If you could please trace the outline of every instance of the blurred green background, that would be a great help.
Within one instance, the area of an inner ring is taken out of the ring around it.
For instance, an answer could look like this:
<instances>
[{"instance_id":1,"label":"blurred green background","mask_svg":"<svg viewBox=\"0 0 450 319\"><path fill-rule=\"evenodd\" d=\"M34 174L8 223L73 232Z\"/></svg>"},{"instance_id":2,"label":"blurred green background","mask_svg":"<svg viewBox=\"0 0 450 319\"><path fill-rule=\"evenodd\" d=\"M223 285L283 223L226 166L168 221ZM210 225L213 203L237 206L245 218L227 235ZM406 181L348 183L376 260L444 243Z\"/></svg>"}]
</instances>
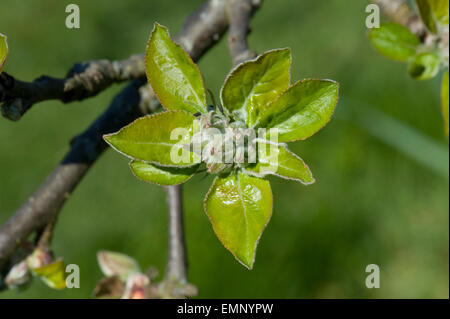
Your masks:
<instances>
[{"instance_id":1,"label":"blurred green background","mask_svg":"<svg viewBox=\"0 0 450 319\"><path fill-rule=\"evenodd\" d=\"M194 178L185 185L184 198L190 281L199 287L199 298L449 298L449 253L448 140L444 138L439 102L439 79L418 83L408 77L405 65L387 60L372 49L366 37L365 18L365 1L267 0L252 21L251 47L259 52L280 47L291 47L293 54L292 81L310 77L335 79L341 83L341 98L335 117L325 129L306 141L291 144L291 148L308 163L318 182L310 186L275 178L271 179L274 196L273 216L259 243L254 271L243 268L218 241L203 210L202 201L213 179ZM0 298L83 298L89 296L101 274L96 261L96 252L101 249L123 252L134 257L145 267L152 265L164 271L167 253L167 222L165 197L162 188L137 181L129 171L126 157L108 150L94 166L66 204L59 219L54 240L54 249L57 256L64 256L66 262L79 264L81 271L81 288L55 292L37 280L25 292L0 292ZM48 0L30 1L3 0L0 15L0 32L8 35L10 54L5 70L20 79L29 81L42 74L62 77L74 62L92 59L123 59L133 53L143 53L154 21L167 25L173 34L177 33L187 15L203 1L77 0L81 10L81 30L65 29L65 6L73 1ZM4 222L28 197L66 153L69 139L85 129L123 86L117 85L95 98L66 105L56 101L38 104L17 123L0 118L0 223ZM199 63L208 87L217 93L224 78L232 66L224 40L207 54ZM381 289L365 288L365 266L374 263L381 268Z\"/></svg>"}]
</instances>

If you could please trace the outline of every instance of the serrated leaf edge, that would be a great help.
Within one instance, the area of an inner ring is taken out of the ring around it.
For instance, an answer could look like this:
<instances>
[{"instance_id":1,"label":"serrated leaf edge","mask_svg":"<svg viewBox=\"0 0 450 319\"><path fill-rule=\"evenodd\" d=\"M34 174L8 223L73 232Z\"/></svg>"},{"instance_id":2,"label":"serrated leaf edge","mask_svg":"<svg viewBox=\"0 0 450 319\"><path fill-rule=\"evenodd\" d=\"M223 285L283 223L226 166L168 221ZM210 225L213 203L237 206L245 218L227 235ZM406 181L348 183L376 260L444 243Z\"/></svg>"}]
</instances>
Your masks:
<instances>
[{"instance_id":1,"label":"serrated leaf edge","mask_svg":"<svg viewBox=\"0 0 450 319\"><path fill-rule=\"evenodd\" d=\"M204 211L208 218L212 226L214 232L216 236L219 240L222 245L228 250L239 263L249 270L252 270L255 262L256 253L258 244L263 233L271 219L273 212L273 193L269 182L269 187L271 195L271 203L270 214L256 241L255 242L253 256L251 265L247 265L238 258L235 254L222 240L217 234L215 228L214 224L206 208L206 202L210 194L217 179L221 178L220 176L216 176L210 188L206 194L203 203ZM236 176L237 181L239 186L239 178L240 177Z\"/></svg>"},{"instance_id":2,"label":"serrated leaf edge","mask_svg":"<svg viewBox=\"0 0 450 319\"><path fill-rule=\"evenodd\" d=\"M301 180L297 178L293 178L284 176L276 173L269 172L264 174L265 173L259 173L252 171L246 170L244 167L243 172L246 174L254 177L263 178L270 175L276 176L286 180L290 180L297 181L306 186L309 185L314 184L316 181L313 175L311 170L304 160L295 153L291 151L287 148L282 146L280 146L295 157L302 162L309 172L312 179L312 181L310 182L304 182Z\"/></svg>"},{"instance_id":3,"label":"serrated leaf edge","mask_svg":"<svg viewBox=\"0 0 450 319\"><path fill-rule=\"evenodd\" d=\"M207 112L206 108L207 102L207 96L205 82L202 74L198 66L191 57L181 45L174 41L169 32L168 28L162 25L155 21L153 28L146 46L144 58L144 64L145 70L149 69L148 68L147 61L147 57L149 53L149 45L155 31L158 26L166 30L170 40L178 47L182 50L188 59L194 64L200 75L205 98L203 102L205 103L205 109L201 110L197 110L203 114ZM153 88L153 86L148 76L146 71L146 75L147 80L152 89L152 90L163 108L168 111L175 111L166 108L161 101L157 93ZM187 112L191 115L192 113Z\"/></svg>"},{"instance_id":4,"label":"serrated leaf edge","mask_svg":"<svg viewBox=\"0 0 450 319\"><path fill-rule=\"evenodd\" d=\"M196 163L185 165L172 165L162 164L158 162L152 161L147 161L136 158L134 158L131 156L119 150L108 141L107 138L118 134L123 130L131 126L136 122L143 119L144 118L149 118L156 117L161 114L166 113L183 112L190 115L190 116L194 116L192 114L186 111L182 110L166 110L168 111L143 116L134 120L134 121L124 126L118 131L113 133L105 134L102 136L104 141L117 152L130 159L150 164L153 164L164 167L183 168L191 167L200 163Z\"/></svg>"},{"instance_id":5,"label":"serrated leaf edge","mask_svg":"<svg viewBox=\"0 0 450 319\"><path fill-rule=\"evenodd\" d=\"M137 179L147 183L150 184L162 186L174 186L183 184L190 180L196 173L195 172L191 175L184 181L179 183L173 184L166 184L158 183L146 180L143 179L136 175L134 171L131 166L132 163L135 162L142 162L144 161L138 160L132 160L134 159L130 160L128 164L132 173ZM147 164L152 164L150 163L149 163L143 162ZM197 163L197 165L200 165L200 163ZM194 167L192 166L187 166L190 167ZM188 167L183 167L186 168ZM167 167L166 165L165 167Z\"/></svg>"},{"instance_id":6,"label":"serrated leaf edge","mask_svg":"<svg viewBox=\"0 0 450 319\"><path fill-rule=\"evenodd\" d=\"M283 48L278 48L269 50L264 52L256 57L255 58L244 61L233 67L233 69L229 72L224 81L221 87L219 95L220 95L220 101L224 109L227 109L228 113L232 116L232 112L229 111L224 104L222 96L223 96L223 91L225 87L226 84L228 83L229 79L233 78L233 77L238 70L246 65L257 62L270 53L280 51L289 50L290 56L289 63L289 67L288 71L289 75L289 84L291 80L291 70L293 57L292 59L291 47L285 47ZM277 98L276 96L274 100Z\"/></svg>"},{"instance_id":7,"label":"serrated leaf edge","mask_svg":"<svg viewBox=\"0 0 450 319\"><path fill-rule=\"evenodd\" d=\"M320 131L329 123L334 115L337 106L339 102L339 97L340 85L337 81L329 79L304 78L306 79L299 80L294 83L288 88L284 91L268 105L268 109L269 109L271 105L279 99L283 95L299 83L310 81L316 81L329 82L333 83L337 85L336 99L336 103L334 104L332 112L327 121L327 122L322 125L323 126L310 135L306 137L292 140L284 141L282 142L285 143L306 140ZM252 128L256 128L260 121L260 119L251 127Z\"/></svg>"}]
</instances>

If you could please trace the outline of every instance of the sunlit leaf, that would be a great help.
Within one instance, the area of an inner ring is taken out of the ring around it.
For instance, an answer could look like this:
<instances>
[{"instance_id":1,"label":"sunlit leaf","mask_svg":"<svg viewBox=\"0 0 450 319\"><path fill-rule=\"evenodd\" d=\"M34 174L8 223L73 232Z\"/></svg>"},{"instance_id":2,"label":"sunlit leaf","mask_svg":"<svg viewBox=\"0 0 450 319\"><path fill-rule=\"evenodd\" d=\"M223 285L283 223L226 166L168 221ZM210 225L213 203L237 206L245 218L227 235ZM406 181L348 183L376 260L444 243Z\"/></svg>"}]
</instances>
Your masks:
<instances>
[{"instance_id":1,"label":"sunlit leaf","mask_svg":"<svg viewBox=\"0 0 450 319\"><path fill-rule=\"evenodd\" d=\"M420 42L419 38L412 33L409 29L401 25L394 23L381 24L380 28L374 28L370 30L369 35L370 41L377 51L389 58L399 61L405 62L415 55Z\"/></svg>"},{"instance_id":2,"label":"sunlit leaf","mask_svg":"<svg viewBox=\"0 0 450 319\"><path fill-rule=\"evenodd\" d=\"M137 161L130 161L130 167L134 175L138 178L144 181L156 184L163 185L175 185L180 184L185 182L193 176L198 169L198 165L186 168L164 167Z\"/></svg>"},{"instance_id":3,"label":"sunlit leaf","mask_svg":"<svg viewBox=\"0 0 450 319\"><path fill-rule=\"evenodd\" d=\"M183 49L177 44L172 41L166 28L156 22L147 47L145 58L147 78L159 100L164 107L169 110L184 110L191 113L202 112L206 112L206 97L203 79L197 66Z\"/></svg>"},{"instance_id":4,"label":"sunlit leaf","mask_svg":"<svg viewBox=\"0 0 450 319\"><path fill-rule=\"evenodd\" d=\"M121 280L125 280L131 275L140 272L140 268L136 260L124 254L116 252L108 251L99 251L97 254L97 258L99 266L105 276L109 277L114 276L118 276Z\"/></svg>"},{"instance_id":5,"label":"sunlit leaf","mask_svg":"<svg viewBox=\"0 0 450 319\"><path fill-rule=\"evenodd\" d=\"M437 54L430 52L425 52L415 56L413 60L412 59L410 63L408 69L409 74L416 80L427 80L437 75L439 71L440 65L440 58Z\"/></svg>"},{"instance_id":6,"label":"sunlit leaf","mask_svg":"<svg viewBox=\"0 0 450 319\"><path fill-rule=\"evenodd\" d=\"M430 1L433 14L437 22L443 25L449 25L449 1L447 0L428 0Z\"/></svg>"},{"instance_id":7,"label":"sunlit leaf","mask_svg":"<svg viewBox=\"0 0 450 319\"><path fill-rule=\"evenodd\" d=\"M66 276L64 263L62 259L59 259L54 262L41 267L32 269L35 274L41 277L44 282L48 286L55 289L64 289L66 286Z\"/></svg>"},{"instance_id":8,"label":"sunlit leaf","mask_svg":"<svg viewBox=\"0 0 450 319\"><path fill-rule=\"evenodd\" d=\"M445 0L415 0L422 20L430 32L437 34L441 25L449 25L449 1Z\"/></svg>"},{"instance_id":9,"label":"sunlit leaf","mask_svg":"<svg viewBox=\"0 0 450 319\"><path fill-rule=\"evenodd\" d=\"M150 293L149 288L150 280L146 275L139 273L131 275L127 278L123 295L122 294L121 299L148 299L149 293Z\"/></svg>"},{"instance_id":10,"label":"sunlit leaf","mask_svg":"<svg viewBox=\"0 0 450 319\"><path fill-rule=\"evenodd\" d=\"M0 33L0 74L6 61L6 59L8 55L8 50L7 37L4 35Z\"/></svg>"},{"instance_id":11,"label":"sunlit leaf","mask_svg":"<svg viewBox=\"0 0 450 319\"><path fill-rule=\"evenodd\" d=\"M442 111L444 122L444 127L445 133L448 137L449 135L449 73L450 72L446 71L443 77L441 89L441 103Z\"/></svg>"},{"instance_id":12,"label":"sunlit leaf","mask_svg":"<svg viewBox=\"0 0 450 319\"><path fill-rule=\"evenodd\" d=\"M330 80L321 80L307 79L295 83L277 99L272 103L261 113L260 118L256 126L258 128L273 128L278 131L278 142L286 142L306 139L314 134L328 123L333 113L338 101L338 91L339 87L338 83Z\"/></svg>"},{"instance_id":13,"label":"sunlit leaf","mask_svg":"<svg viewBox=\"0 0 450 319\"><path fill-rule=\"evenodd\" d=\"M119 132L103 136L104 138L114 149L133 159L163 166L192 166L200 161L199 156L184 148L183 145L189 144L192 133L192 128L195 117L184 111L169 111L139 118L127 126L123 127ZM180 156L175 159L175 155Z\"/></svg>"},{"instance_id":14,"label":"sunlit leaf","mask_svg":"<svg viewBox=\"0 0 450 319\"><path fill-rule=\"evenodd\" d=\"M242 63L235 68L229 75L226 80L221 91L221 98L223 106L227 108L236 118L246 122L249 127L255 123L258 116L263 107L271 102L289 86L290 78L289 70L291 63L291 56L290 49L278 49L266 52L253 60Z\"/></svg>"},{"instance_id":15,"label":"sunlit leaf","mask_svg":"<svg viewBox=\"0 0 450 319\"><path fill-rule=\"evenodd\" d=\"M260 152L258 158L258 163L255 165L251 165L245 168L246 173L260 177L264 177L266 175L275 175L287 179L299 181L305 184L311 184L315 181L310 170L303 160L295 154L291 152L281 145L273 145L261 142L257 146L266 148L266 152Z\"/></svg>"},{"instance_id":16,"label":"sunlit leaf","mask_svg":"<svg viewBox=\"0 0 450 319\"><path fill-rule=\"evenodd\" d=\"M429 0L416 0L416 2L420 15L421 18L423 22L428 29L430 31L433 33L437 33L437 28L432 8L431 1ZM446 0L439 0L442 2L446 2Z\"/></svg>"},{"instance_id":17,"label":"sunlit leaf","mask_svg":"<svg viewBox=\"0 0 450 319\"><path fill-rule=\"evenodd\" d=\"M222 243L235 257L239 261L245 266L250 269L253 267L256 249L260 237L263 231L270 219L272 211L272 194L269 182L262 179L246 175L238 172L237 176L233 174L227 177L217 177L210 189L205 199L204 205L205 211L211 222L214 230L217 236Z\"/></svg>"}]
</instances>

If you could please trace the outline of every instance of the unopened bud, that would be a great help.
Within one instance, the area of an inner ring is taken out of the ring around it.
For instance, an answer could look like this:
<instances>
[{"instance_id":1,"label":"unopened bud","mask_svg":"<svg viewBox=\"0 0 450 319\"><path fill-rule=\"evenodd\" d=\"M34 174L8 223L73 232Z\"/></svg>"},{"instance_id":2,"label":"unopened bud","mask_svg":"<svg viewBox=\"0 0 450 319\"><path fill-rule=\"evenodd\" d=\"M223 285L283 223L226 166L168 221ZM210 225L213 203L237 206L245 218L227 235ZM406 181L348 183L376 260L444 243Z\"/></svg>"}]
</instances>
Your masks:
<instances>
[{"instance_id":1,"label":"unopened bud","mask_svg":"<svg viewBox=\"0 0 450 319\"><path fill-rule=\"evenodd\" d=\"M130 276L127 280L124 294L122 295L122 299L144 299L148 298L148 288L150 281L148 277L143 274L139 273Z\"/></svg>"},{"instance_id":2,"label":"unopened bud","mask_svg":"<svg viewBox=\"0 0 450 319\"><path fill-rule=\"evenodd\" d=\"M30 281L31 277L31 276L26 260L24 260L19 263L15 265L11 268L4 281L7 286L14 289L24 285Z\"/></svg>"}]
</instances>

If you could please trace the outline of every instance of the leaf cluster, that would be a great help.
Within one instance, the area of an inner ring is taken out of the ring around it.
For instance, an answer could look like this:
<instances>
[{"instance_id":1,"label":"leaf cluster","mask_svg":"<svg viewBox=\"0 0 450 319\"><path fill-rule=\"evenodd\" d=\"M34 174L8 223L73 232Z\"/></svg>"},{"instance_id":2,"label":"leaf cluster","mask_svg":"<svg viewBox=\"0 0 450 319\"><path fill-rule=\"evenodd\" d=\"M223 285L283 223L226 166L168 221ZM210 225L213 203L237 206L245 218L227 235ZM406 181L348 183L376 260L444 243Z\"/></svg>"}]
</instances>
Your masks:
<instances>
[{"instance_id":1,"label":"leaf cluster","mask_svg":"<svg viewBox=\"0 0 450 319\"><path fill-rule=\"evenodd\" d=\"M413 79L418 80L427 80L433 78L438 74L440 70L445 70L442 81L441 105L444 121L444 129L447 137L449 133L449 123L448 79L449 55L448 51L449 31L449 2L442 0L416 0L416 6L423 22L430 33L424 41L414 34L406 27L396 23L384 23L378 28L371 29L369 33L369 39L376 50L385 56L391 59L402 62L407 63L408 67L408 72Z\"/></svg>"},{"instance_id":2,"label":"leaf cluster","mask_svg":"<svg viewBox=\"0 0 450 319\"><path fill-rule=\"evenodd\" d=\"M224 246L234 255L236 259L249 269L253 268L256 247L263 231L271 217L273 200L270 185L265 177L271 174L309 184L315 181L308 167L301 158L289 151L285 143L307 139L328 123L334 111L338 98L338 85L335 81L309 79L290 84L291 53L289 49L279 49L268 51L254 59L243 63L234 68L225 80L220 93L221 105L210 108L207 104L207 96L203 78L197 66L180 46L171 40L167 29L156 23L149 40L145 57L147 78L160 102L167 111L138 119L118 132L103 137L113 148L131 159L130 166L135 176L145 181L162 185L174 185L182 183L201 171L201 166L206 164L208 173L218 174L204 200L204 208L216 234ZM216 166L208 161L215 148L204 148L202 154L198 154L190 148L183 161L175 162L171 153L178 144L182 148L191 143L195 132L195 123L199 123L203 128L216 127L222 132L229 128L257 129L262 128L276 130L278 134L278 143L271 143L269 134L255 137L260 141L260 148L273 150L267 156L259 155L256 163L224 164ZM174 140L173 131L181 128L186 133ZM206 149L210 152L205 156Z\"/></svg>"}]
</instances>

